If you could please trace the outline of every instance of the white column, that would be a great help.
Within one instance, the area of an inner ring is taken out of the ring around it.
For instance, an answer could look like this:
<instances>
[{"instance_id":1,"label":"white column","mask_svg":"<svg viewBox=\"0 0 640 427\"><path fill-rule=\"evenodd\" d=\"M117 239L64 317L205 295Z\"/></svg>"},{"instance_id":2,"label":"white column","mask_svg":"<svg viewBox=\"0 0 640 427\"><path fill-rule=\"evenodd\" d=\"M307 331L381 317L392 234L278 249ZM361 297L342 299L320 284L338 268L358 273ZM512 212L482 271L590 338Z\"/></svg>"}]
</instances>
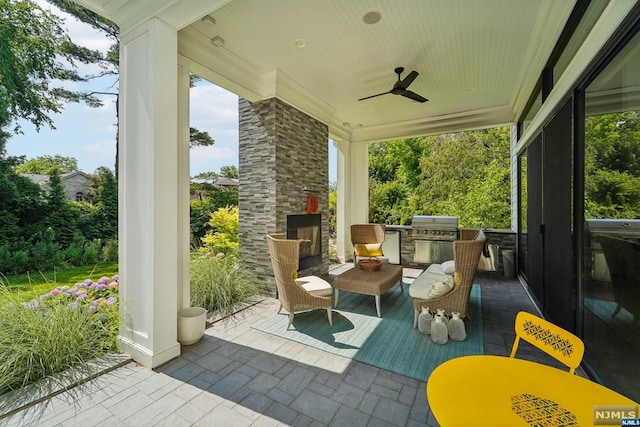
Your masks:
<instances>
[{"instance_id":1,"label":"white column","mask_svg":"<svg viewBox=\"0 0 640 427\"><path fill-rule=\"evenodd\" d=\"M120 248L119 267L121 278L120 298L121 316L119 348L150 369L180 355L180 346L177 341L177 290L181 280L179 251L181 230L179 222L178 160L177 61L177 31L158 19L153 19L121 35L120 56L120 140L119 183L119 240Z\"/></svg>"},{"instance_id":2,"label":"white column","mask_svg":"<svg viewBox=\"0 0 640 427\"><path fill-rule=\"evenodd\" d=\"M338 148L337 179L337 248L339 257L343 260L352 260L352 248L350 240L350 224L368 223L368 143L352 143L345 141L340 141L336 143Z\"/></svg>"},{"instance_id":3,"label":"white column","mask_svg":"<svg viewBox=\"0 0 640 427\"><path fill-rule=\"evenodd\" d=\"M178 97L177 101L178 109L178 135L177 139L178 143L178 219L179 234L178 249L178 306L178 310L190 306L190 220L190 110L190 79L189 64L179 59L178 68Z\"/></svg>"}]
</instances>

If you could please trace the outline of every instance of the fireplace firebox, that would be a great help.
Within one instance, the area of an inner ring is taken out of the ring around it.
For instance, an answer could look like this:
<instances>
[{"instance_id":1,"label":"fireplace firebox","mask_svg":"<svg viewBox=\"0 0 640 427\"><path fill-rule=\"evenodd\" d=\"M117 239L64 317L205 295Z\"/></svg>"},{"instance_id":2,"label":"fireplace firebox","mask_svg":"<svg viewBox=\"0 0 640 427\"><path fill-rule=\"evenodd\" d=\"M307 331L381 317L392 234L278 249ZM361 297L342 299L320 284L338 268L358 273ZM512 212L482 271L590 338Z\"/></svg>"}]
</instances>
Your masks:
<instances>
[{"instance_id":1,"label":"fireplace firebox","mask_svg":"<svg viewBox=\"0 0 640 427\"><path fill-rule=\"evenodd\" d=\"M302 240L300 247L299 264L299 269L303 270L322 263L322 255L321 214L305 214L301 215L287 215L287 239L298 239Z\"/></svg>"}]
</instances>

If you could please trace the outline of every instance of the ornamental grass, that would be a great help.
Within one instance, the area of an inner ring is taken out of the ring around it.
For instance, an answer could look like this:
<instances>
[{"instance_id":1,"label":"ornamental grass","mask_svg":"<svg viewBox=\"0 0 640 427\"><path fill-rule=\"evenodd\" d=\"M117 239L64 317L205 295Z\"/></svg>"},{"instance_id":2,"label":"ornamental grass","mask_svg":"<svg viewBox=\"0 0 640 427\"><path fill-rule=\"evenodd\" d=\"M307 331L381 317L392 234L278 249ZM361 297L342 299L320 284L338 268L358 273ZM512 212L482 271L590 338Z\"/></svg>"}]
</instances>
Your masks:
<instances>
[{"instance_id":1,"label":"ornamental grass","mask_svg":"<svg viewBox=\"0 0 640 427\"><path fill-rule=\"evenodd\" d=\"M71 286L58 287L51 291L26 303L21 301L18 295L11 293L5 284L0 282L0 300L4 302L0 308L0 394L15 390L42 379L73 368L77 368L90 361L113 352L118 331L118 277L110 278L104 277L95 283L90 280ZM82 376L82 370L74 369L78 376Z\"/></svg>"},{"instance_id":2,"label":"ornamental grass","mask_svg":"<svg viewBox=\"0 0 640 427\"><path fill-rule=\"evenodd\" d=\"M264 290L252 270L241 267L236 256L225 256L222 252L214 256L208 253L201 257L191 259L190 272L191 306L203 307L207 310L210 316L216 316L222 318L227 318L246 306L247 302L251 297L264 294Z\"/></svg>"}]
</instances>

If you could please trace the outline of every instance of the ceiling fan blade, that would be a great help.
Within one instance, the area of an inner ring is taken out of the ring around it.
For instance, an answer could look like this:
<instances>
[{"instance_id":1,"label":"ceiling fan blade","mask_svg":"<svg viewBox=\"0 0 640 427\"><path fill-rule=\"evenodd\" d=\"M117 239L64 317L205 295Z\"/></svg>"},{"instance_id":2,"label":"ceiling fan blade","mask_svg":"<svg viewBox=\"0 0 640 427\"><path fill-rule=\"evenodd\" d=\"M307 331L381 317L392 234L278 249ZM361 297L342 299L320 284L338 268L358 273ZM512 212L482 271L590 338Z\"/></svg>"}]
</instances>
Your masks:
<instances>
[{"instance_id":1,"label":"ceiling fan blade","mask_svg":"<svg viewBox=\"0 0 640 427\"><path fill-rule=\"evenodd\" d=\"M415 79L420 74L416 71L412 71L402 80L397 82L395 86L397 88L401 88L406 89Z\"/></svg>"},{"instance_id":2,"label":"ceiling fan blade","mask_svg":"<svg viewBox=\"0 0 640 427\"><path fill-rule=\"evenodd\" d=\"M420 95L419 95L414 92L407 90L401 94L401 95L421 103L428 101L429 100L425 98Z\"/></svg>"},{"instance_id":3,"label":"ceiling fan blade","mask_svg":"<svg viewBox=\"0 0 640 427\"><path fill-rule=\"evenodd\" d=\"M374 95L366 97L357 100L360 101L376 97L384 95L391 93L390 91L382 93L381 93Z\"/></svg>"}]
</instances>

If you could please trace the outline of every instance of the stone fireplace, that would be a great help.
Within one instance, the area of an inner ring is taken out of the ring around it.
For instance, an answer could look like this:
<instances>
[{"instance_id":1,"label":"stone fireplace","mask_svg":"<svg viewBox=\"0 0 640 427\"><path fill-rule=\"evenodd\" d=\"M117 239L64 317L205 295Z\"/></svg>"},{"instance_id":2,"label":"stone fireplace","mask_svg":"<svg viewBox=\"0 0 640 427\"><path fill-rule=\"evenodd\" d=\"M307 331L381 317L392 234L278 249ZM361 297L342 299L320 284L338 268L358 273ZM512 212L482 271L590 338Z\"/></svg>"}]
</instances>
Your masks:
<instances>
[{"instance_id":1,"label":"stone fireplace","mask_svg":"<svg viewBox=\"0 0 640 427\"><path fill-rule=\"evenodd\" d=\"M240 254L244 267L252 269L268 288L271 294L275 296L275 283L265 235L275 233L288 234L287 216L313 217L320 222L317 244L312 251L321 253L313 255L313 266L301 262L298 275L313 275L329 278L328 242L329 224L327 213L329 187L328 182L328 126L275 97L254 103L244 99L239 99L239 166ZM307 214L307 189L312 189L319 200L318 214ZM305 234L304 240L312 240Z\"/></svg>"}]
</instances>

